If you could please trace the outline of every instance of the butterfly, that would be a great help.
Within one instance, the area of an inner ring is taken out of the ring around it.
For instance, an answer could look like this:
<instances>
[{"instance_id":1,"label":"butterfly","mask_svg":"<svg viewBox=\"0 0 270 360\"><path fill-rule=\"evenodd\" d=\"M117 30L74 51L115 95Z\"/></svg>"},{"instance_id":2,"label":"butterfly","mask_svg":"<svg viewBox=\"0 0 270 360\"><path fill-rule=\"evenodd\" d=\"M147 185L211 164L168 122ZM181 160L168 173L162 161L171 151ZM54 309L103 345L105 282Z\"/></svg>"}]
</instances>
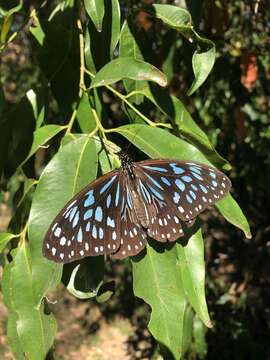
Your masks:
<instances>
[{"instance_id":1,"label":"butterfly","mask_svg":"<svg viewBox=\"0 0 270 360\"><path fill-rule=\"evenodd\" d=\"M191 226L198 214L221 199L230 189L231 183L227 176L215 168L207 165L195 162L162 159L133 162L127 154L120 154L121 166L118 170L112 171L90 183L70 200L55 218L48 230L43 242L43 255L47 258L56 262L67 263L88 256L94 256L109 254L116 259L121 259L138 254L145 247L148 236L160 242L175 241L184 234L182 223Z\"/></svg>"}]
</instances>

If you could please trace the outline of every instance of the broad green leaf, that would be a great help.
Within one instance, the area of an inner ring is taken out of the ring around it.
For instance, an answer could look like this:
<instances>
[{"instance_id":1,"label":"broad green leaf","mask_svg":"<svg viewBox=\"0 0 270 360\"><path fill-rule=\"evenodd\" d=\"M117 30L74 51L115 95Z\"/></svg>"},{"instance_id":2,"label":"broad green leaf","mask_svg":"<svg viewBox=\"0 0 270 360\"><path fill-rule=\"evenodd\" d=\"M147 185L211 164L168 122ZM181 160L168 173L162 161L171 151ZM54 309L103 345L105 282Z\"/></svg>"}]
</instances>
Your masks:
<instances>
[{"instance_id":1,"label":"broad green leaf","mask_svg":"<svg viewBox=\"0 0 270 360\"><path fill-rule=\"evenodd\" d=\"M197 232L190 236L185 245L182 245L182 242L176 243L177 251L179 262L181 277L186 296L196 312L206 326L210 327L212 326L210 320L207 307L205 296L205 275L204 252L204 244L202 236L201 230L200 228Z\"/></svg>"},{"instance_id":2,"label":"broad green leaf","mask_svg":"<svg viewBox=\"0 0 270 360\"><path fill-rule=\"evenodd\" d=\"M159 244L155 242L155 250L147 244L147 255L132 258L133 280L133 285L134 293L137 297L141 298L150 305L152 310L149 325L149 329L156 340L167 347L176 359L180 359L183 348L183 332L184 318L186 307L186 301L182 282L180 274L180 269L177 260L177 254L175 246L168 250L164 249L164 245Z\"/></svg>"},{"instance_id":3,"label":"broad green leaf","mask_svg":"<svg viewBox=\"0 0 270 360\"><path fill-rule=\"evenodd\" d=\"M4 232L0 233L0 253L2 252L10 240L14 238L15 236L16 238L16 235L9 233Z\"/></svg>"},{"instance_id":4,"label":"broad green leaf","mask_svg":"<svg viewBox=\"0 0 270 360\"><path fill-rule=\"evenodd\" d=\"M114 52L114 51L116 47L119 40L120 32L120 16L121 18L120 8L118 0L111 0L111 4L112 10L111 19L112 23L111 28L111 32L110 51L110 56L112 60Z\"/></svg>"},{"instance_id":5,"label":"broad green leaf","mask_svg":"<svg viewBox=\"0 0 270 360\"><path fill-rule=\"evenodd\" d=\"M125 20L122 27L120 37L120 42L119 53L120 57L131 57L138 60L144 60L143 56L134 36L131 31L128 22ZM124 79L123 83L127 92L128 93L132 91L138 91L148 86L146 81L139 81L128 79ZM133 96L135 104L140 104L143 100L143 95L137 94Z\"/></svg>"},{"instance_id":6,"label":"broad green leaf","mask_svg":"<svg viewBox=\"0 0 270 360\"><path fill-rule=\"evenodd\" d=\"M185 354L190 348L192 342L193 328L193 320L194 314L191 307L188 305L187 304L184 315L183 328L183 354Z\"/></svg>"},{"instance_id":7,"label":"broad green leaf","mask_svg":"<svg viewBox=\"0 0 270 360\"><path fill-rule=\"evenodd\" d=\"M34 133L34 137L32 145L29 153L26 158L20 165L20 167L28 161L31 156L33 156L40 147L45 144L52 138L65 128L64 126L54 125L46 125L42 127L37 129Z\"/></svg>"},{"instance_id":8,"label":"broad green leaf","mask_svg":"<svg viewBox=\"0 0 270 360\"><path fill-rule=\"evenodd\" d=\"M215 46L213 42L198 35L198 34L194 29L191 23L191 18L190 14L187 10L171 5L163 5L153 4L149 9L150 13L156 17L160 19L166 24L172 28L180 32L184 36L191 42L195 42L197 46L197 49L194 53L192 59L192 64L194 75L194 79L192 84L188 92L188 96L192 94L201 86L208 76L213 67L215 60Z\"/></svg>"},{"instance_id":9,"label":"broad green leaf","mask_svg":"<svg viewBox=\"0 0 270 360\"><path fill-rule=\"evenodd\" d=\"M146 125L136 124L131 125L127 125L116 128L116 132L121 134L142 151L152 158L167 158L183 160L192 160L201 162L205 163L209 163L202 153L198 150L192 145L183 140L178 138L167 131L159 128L153 127Z\"/></svg>"},{"instance_id":10,"label":"broad green leaf","mask_svg":"<svg viewBox=\"0 0 270 360\"><path fill-rule=\"evenodd\" d=\"M15 311L9 309L8 316L7 333L8 343L14 355L16 360L25 360L25 357L24 352L19 339L17 328L17 322L18 318Z\"/></svg>"},{"instance_id":11,"label":"broad green leaf","mask_svg":"<svg viewBox=\"0 0 270 360\"><path fill-rule=\"evenodd\" d=\"M12 306L13 306L12 297L11 279L13 263L11 262L4 267L1 288L3 295L3 299L5 304L8 309L8 317L7 332L8 342L11 349L16 359L20 360L24 360L25 358L18 334L17 329L17 325L18 317Z\"/></svg>"},{"instance_id":12,"label":"broad green leaf","mask_svg":"<svg viewBox=\"0 0 270 360\"><path fill-rule=\"evenodd\" d=\"M215 205L221 213L225 219L234 225L242 230L247 238L251 238L252 236L251 234L249 225L247 220L241 209L231 194L227 194L226 196L217 203Z\"/></svg>"},{"instance_id":13,"label":"broad green leaf","mask_svg":"<svg viewBox=\"0 0 270 360\"><path fill-rule=\"evenodd\" d=\"M144 80L151 81L155 82L161 86L167 86L167 80L165 76L162 72L152 65L146 62L132 58L128 57L122 57L117 59L113 60L105 65L96 75L91 84L92 88L111 84L123 79L127 78L135 80Z\"/></svg>"},{"instance_id":14,"label":"broad green leaf","mask_svg":"<svg viewBox=\"0 0 270 360\"><path fill-rule=\"evenodd\" d=\"M206 135L194 121L182 102L174 96L169 96L166 92L159 89L152 87L150 91L149 87L140 91L143 94L161 110L164 114L168 116L172 123L177 125L178 128L181 133L186 139L200 150L211 163L225 170L230 170L231 168L230 164L223 158L218 154Z\"/></svg>"},{"instance_id":15,"label":"broad green leaf","mask_svg":"<svg viewBox=\"0 0 270 360\"><path fill-rule=\"evenodd\" d=\"M211 44L208 50L202 52L196 51L194 53L192 59L192 64L194 75L194 79L192 84L188 92L188 96L194 93L204 82L208 76L213 67L214 66L216 53L215 46Z\"/></svg>"},{"instance_id":16,"label":"broad green leaf","mask_svg":"<svg viewBox=\"0 0 270 360\"><path fill-rule=\"evenodd\" d=\"M46 259L41 255L42 242L47 231L52 221L68 200L91 181L95 179L97 171L97 157L96 148L94 140L83 135L63 146L45 168L41 176L33 198L29 219L29 237L32 257L33 285L38 304L48 291L55 288L61 277L62 266Z\"/></svg>"},{"instance_id":17,"label":"broad green leaf","mask_svg":"<svg viewBox=\"0 0 270 360\"><path fill-rule=\"evenodd\" d=\"M97 31L100 32L102 31L102 27L103 19L105 11L104 4L104 0L84 0L85 9L87 13L93 22L95 26Z\"/></svg>"},{"instance_id":18,"label":"broad green leaf","mask_svg":"<svg viewBox=\"0 0 270 360\"><path fill-rule=\"evenodd\" d=\"M175 29L180 30L182 27L191 26L191 21L192 21L190 13L185 9L177 6L161 4L153 4L152 6L148 8L149 12L154 16L160 19L166 24Z\"/></svg>"},{"instance_id":19,"label":"broad green leaf","mask_svg":"<svg viewBox=\"0 0 270 360\"><path fill-rule=\"evenodd\" d=\"M96 122L94 117L93 114L92 109L89 102L88 93L84 92L81 98L77 111L77 119L81 129L83 133L89 133L94 130L96 126Z\"/></svg>"},{"instance_id":20,"label":"broad green leaf","mask_svg":"<svg viewBox=\"0 0 270 360\"><path fill-rule=\"evenodd\" d=\"M26 357L30 359L43 360L53 343L56 330L56 323L52 315L45 315L43 305L37 307L34 296L33 289L32 277L31 258L28 246L26 242L22 242L19 246L16 252L13 252L13 260L8 271L7 277L3 279L4 294L7 300L7 306L16 313L17 318L16 323L16 328L18 336L20 340L21 347Z\"/></svg>"},{"instance_id":21,"label":"broad green leaf","mask_svg":"<svg viewBox=\"0 0 270 360\"><path fill-rule=\"evenodd\" d=\"M200 359L205 359L205 358L207 354L207 348L206 335L207 329L200 319L196 316L195 315L193 322L193 331L194 341L194 345L196 352L199 356Z\"/></svg>"},{"instance_id":22,"label":"broad green leaf","mask_svg":"<svg viewBox=\"0 0 270 360\"><path fill-rule=\"evenodd\" d=\"M191 160L209 164L211 164L200 151L192 145L183 140L178 138L167 131L158 128L154 128L147 125L134 124L120 127L116 129L116 132L121 134L142 151L152 158L167 158L183 160ZM247 237L251 237L248 223L240 208L231 196L232 195L228 195L215 204L215 205L227 221L240 228L244 232Z\"/></svg>"}]
</instances>

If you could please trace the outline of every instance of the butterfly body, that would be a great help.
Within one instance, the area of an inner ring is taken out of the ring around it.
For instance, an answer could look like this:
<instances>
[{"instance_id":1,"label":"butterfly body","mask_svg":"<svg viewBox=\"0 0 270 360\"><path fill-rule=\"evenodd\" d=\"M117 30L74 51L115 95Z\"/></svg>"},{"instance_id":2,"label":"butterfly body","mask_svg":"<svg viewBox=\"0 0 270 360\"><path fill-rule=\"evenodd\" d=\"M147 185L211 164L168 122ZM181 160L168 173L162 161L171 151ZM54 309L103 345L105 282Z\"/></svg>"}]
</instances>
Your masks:
<instances>
[{"instance_id":1,"label":"butterfly body","mask_svg":"<svg viewBox=\"0 0 270 360\"><path fill-rule=\"evenodd\" d=\"M210 166L194 162L161 159L138 162L134 162L126 155L121 155L121 169L113 171L92 182L71 199L53 221L45 237L43 244L43 254L48 258L57 262L70 262L86 256L95 256L109 253L113 258L119 259L138 254L145 246L147 235L160 242L175 241L184 234L181 223L192 224L197 215L223 197L229 190L231 186L230 180L220 171Z\"/></svg>"}]
</instances>

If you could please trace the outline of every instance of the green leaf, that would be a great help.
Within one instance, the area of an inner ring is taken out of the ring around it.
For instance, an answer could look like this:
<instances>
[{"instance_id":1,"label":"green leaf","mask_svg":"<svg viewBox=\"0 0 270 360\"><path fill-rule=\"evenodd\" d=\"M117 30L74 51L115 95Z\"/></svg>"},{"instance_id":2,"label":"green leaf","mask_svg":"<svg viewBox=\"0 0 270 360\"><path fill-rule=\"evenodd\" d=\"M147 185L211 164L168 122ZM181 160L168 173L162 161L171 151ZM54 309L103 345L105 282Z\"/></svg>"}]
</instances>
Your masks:
<instances>
[{"instance_id":1,"label":"green leaf","mask_svg":"<svg viewBox=\"0 0 270 360\"><path fill-rule=\"evenodd\" d=\"M226 196L217 203L215 205L226 220L229 222L242 230L247 238L251 238L252 236L251 234L249 225L247 220L241 209L237 203L234 199L231 194L227 194Z\"/></svg>"},{"instance_id":2,"label":"green leaf","mask_svg":"<svg viewBox=\"0 0 270 360\"><path fill-rule=\"evenodd\" d=\"M7 275L4 271L3 286L5 301L7 305L17 315L16 324L16 328L18 336L20 340L21 347L26 357L30 359L41 360L45 358L48 351L52 345L56 331L56 323L52 315L45 315L44 313L43 306L36 306L35 298L34 298L31 267L31 258L28 246L25 242L22 242L16 252L13 252L13 261L8 266Z\"/></svg>"},{"instance_id":3,"label":"green leaf","mask_svg":"<svg viewBox=\"0 0 270 360\"><path fill-rule=\"evenodd\" d=\"M1 25L3 26L1 26L0 43L4 44L5 43L9 32L12 24L13 18L13 14L6 16L3 21Z\"/></svg>"},{"instance_id":4,"label":"green leaf","mask_svg":"<svg viewBox=\"0 0 270 360\"><path fill-rule=\"evenodd\" d=\"M75 284L75 279L80 266L80 264L78 264L73 270L68 284L67 286L67 290L73 295L79 299L87 299L95 297L97 293L96 289L91 291L86 292L82 291L76 289Z\"/></svg>"},{"instance_id":5,"label":"green leaf","mask_svg":"<svg viewBox=\"0 0 270 360\"><path fill-rule=\"evenodd\" d=\"M231 168L230 164L222 157L218 154L206 135L195 122L189 113L186 109L184 105L179 99L174 96L169 96L166 92L156 88L152 87L150 91L149 87L140 91L143 94L161 110L165 114L169 117L172 123L177 125L178 128L182 135L191 143L199 149L212 164L225 170L230 170Z\"/></svg>"},{"instance_id":6,"label":"green leaf","mask_svg":"<svg viewBox=\"0 0 270 360\"><path fill-rule=\"evenodd\" d=\"M193 326L193 320L194 314L191 307L187 305L185 311L184 315L183 330L183 354L184 354L190 350L191 342L192 344Z\"/></svg>"},{"instance_id":7,"label":"green leaf","mask_svg":"<svg viewBox=\"0 0 270 360\"><path fill-rule=\"evenodd\" d=\"M9 309L8 317L7 332L8 343L14 355L16 360L25 360L24 352L22 347L20 341L17 330L17 325L18 317L15 311Z\"/></svg>"},{"instance_id":8,"label":"green leaf","mask_svg":"<svg viewBox=\"0 0 270 360\"><path fill-rule=\"evenodd\" d=\"M206 336L206 331L207 329L202 322L197 316L195 316L193 322L193 326L194 344L196 352L199 356L200 359L205 359L205 358L207 354L207 344L205 336Z\"/></svg>"},{"instance_id":9,"label":"green leaf","mask_svg":"<svg viewBox=\"0 0 270 360\"><path fill-rule=\"evenodd\" d=\"M178 7L179 6L167 5L153 4L152 6L148 8L148 9L152 15L160 19L166 24L175 29L180 30L182 27L191 26L191 16L189 12L185 9Z\"/></svg>"},{"instance_id":10,"label":"green leaf","mask_svg":"<svg viewBox=\"0 0 270 360\"><path fill-rule=\"evenodd\" d=\"M213 44L209 49L203 52L201 52L195 51L192 58L192 64L194 75L194 79L192 84L189 90L188 91L188 95L190 95L194 93L204 82L208 76L214 66L216 53L215 47Z\"/></svg>"},{"instance_id":11,"label":"green leaf","mask_svg":"<svg viewBox=\"0 0 270 360\"><path fill-rule=\"evenodd\" d=\"M92 88L111 84L123 79L127 78L135 80L144 80L151 81L155 82L161 86L167 86L167 80L165 76L162 72L152 65L146 62L132 58L128 57L126 58L122 57L117 59L113 60L105 65L96 75L91 84Z\"/></svg>"},{"instance_id":12,"label":"green leaf","mask_svg":"<svg viewBox=\"0 0 270 360\"><path fill-rule=\"evenodd\" d=\"M96 122L94 117L93 114L92 109L89 102L88 93L84 92L80 100L80 102L77 111L77 119L81 129L84 133L89 133L94 130L96 126Z\"/></svg>"},{"instance_id":13,"label":"green leaf","mask_svg":"<svg viewBox=\"0 0 270 360\"><path fill-rule=\"evenodd\" d=\"M112 10L111 19L112 23L111 30L110 52L110 57L113 58L114 51L116 47L119 40L120 32L120 19L121 15L120 10L120 6L118 0L111 0L111 4Z\"/></svg>"},{"instance_id":14,"label":"green leaf","mask_svg":"<svg viewBox=\"0 0 270 360\"><path fill-rule=\"evenodd\" d=\"M153 127L146 125L136 124L132 124L134 125L129 125L118 127L115 131L120 134L126 138L137 147L142 151L148 155L149 157L157 159L162 158L167 158L183 160L192 160L201 162L205 163L209 163L202 153L198 150L192 145L183 140L178 138L167 131L159 128Z\"/></svg>"},{"instance_id":15,"label":"green leaf","mask_svg":"<svg viewBox=\"0 0 270 360\"><path fill-rule=\"evenodd\" d=\"M32 258L33 286L38 304L48 291L54 289L60 280L62 268L60 265L46 259L41 255L42 242L47 231L52 221L68 200L91 181L96 178L97 168L97 157L96 148L94 140L82 134L75 140L62 147L45 168L41 176L33 198L29 219L29 236Z\"/></svg>"},{"instance_id":16,"label":"green leaf","mask_svg":"<svg viewBox=\"0 0 270 360\"><path fill-rule=\"evenodd\" d=\"M28 161L37 151L41 146L45 144L56 135L65 128L64 126L54 125L46 125L42 127L37 129L34 133L34 137L32 145L29 153L26 158L19 166L20 167Z\"/></svg>"},{"instance_id":17,"label":"green leaf","mask_svg":"<svg viewBox=\"0 0 270 360\"><path fill-rule=\"evenodd\" d=\"M97 294L96 299L98 303L103 303L109 300L114 293L115 291L115 282L113 281L108 281L110 282L103 283L98 287L98 291Z\"/></svg>"},{"instance_id":18,"label":"green leaf","mask_svg":"<svg viewBox=\"0 0 270 360\"><path fill-rule=\"evenodd\" d=\"M75 296L80 299L84 299L91 298L97 296L98 290L103 282L104 278L104 256L88 257L80 260L79 266L77 266L78 262L70 263L65 265L62 280L67 286L68 291Z\"/></svg>"},{"instance_id":19,"label":"green leaf","mask_svg":"<svg viewBox=\"0 0 270 360\"><path fill-rule=\"evenodd\" d=\"M45 35L44 30L43 30L38 18L36 16L34 19L34 25L29 28L30 33L32 34L37 41L40 46L44 46L43 45L45 39Z\"/></svg>"},{"instance_id":20,"label":"green leaf","mask_svg":"<svg viewBox=\"0 0 270 360\"><path fill-rule=\"evenodd\" d=\"M0 232L0 253L2 252L10 240L14 238L15 236L16 238L16 235L9 233L2 232L1 234Z\"/></svg>"},{"instance_id":21,"label":"green leaf","mask_svg":"<svg viewBox=\"0 0 270 360\"><path fill-rule=\"evenodd\" d=\"M131 57L138 60L144 60L143 56L134 36L131 31L128 22L125 20L122 26L120 37L120 42L119 53L120 57ZM146 81L137 81L129 79L124 79L123 83L127 92L128 93L132 91L138 91L148 86ZM143 96L137 93L134 97L134 102L139 105L143 100Z\"/></svg>"},{"instance_id":22,"label":"green leaf","mask_svg":"<svg viewBox=\"0 0 270 360\"><path fill-rule=\"evenodd\" d=\"M198 48L194 53L192 59L192 64L194 75L194 79L192 84L188 92L188 96L192 94L201 86L208 76L213 67L215 60L215 46L213 42L198 35L198 34L194 29L191 23L191 17L190 13L186 10L172 5L162 5L154 4L148 8L151 14L160 19L166 24L172 28L180 32L184 36L192 43L195 42Z\"/></svg>"},{"instance_id":23,"label":"green leaf","mask_svg":"<svg viewBox=\"0 0 270 360\"><path fill-rule=\"evenodd\" d=\"M104 0L84 0L85 9L87 13L93 22L95 26L97 31L100 32L102 31L102 24L105 11L104 6Z\"/></svg>"},{"instance_id":24,"label":"green leaf","mask_svg":"<svg viewBox=\"0 0 270 360\"><path fill-rule=\"evenodd\" d=\"M149 325L149 329L156 340L167 347L176 359L180 359L182 351L183 339L183 328L186 303L182 281L179 275L180 271L177 261L177 254L175 246L168 250L164 249L164 245L154 242L155 250L151 246L147 245L147 255L137 257L132 259L133 277L133 285L134 293L137 297L141 298L150 305L152 310Z\"/></svg>"},{"instance_id":25,"label":"green leaf","mask_svg":"<svg viewBox=\"0 0 270 360\"><path fill-rule=\"evenodd\" d=\"M205 276L204 253L204 244L202 236L201 229L200 229L195 233L189 237L184 246L182 241L176 243L177 251L181 273L181 277L185 293L190 303L193 307L197 314L207 327L212 327L208 312L205 296Z\"/></svg>"}]
</instances>

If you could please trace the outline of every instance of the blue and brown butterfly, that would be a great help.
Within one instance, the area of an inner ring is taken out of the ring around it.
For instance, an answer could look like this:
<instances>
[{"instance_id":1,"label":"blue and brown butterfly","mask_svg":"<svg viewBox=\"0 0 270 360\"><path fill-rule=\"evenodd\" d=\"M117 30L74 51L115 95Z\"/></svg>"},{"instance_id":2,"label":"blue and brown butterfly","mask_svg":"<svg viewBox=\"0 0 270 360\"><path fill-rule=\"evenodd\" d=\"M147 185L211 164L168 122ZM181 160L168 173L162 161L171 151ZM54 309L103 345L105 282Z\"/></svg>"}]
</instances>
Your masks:
<instances>
[{"instance_id":1,"label":"blue and brown butterfly","mask_svg":"<svg viewBox=\"0 0 270 360\"><path fill-rule=\"evenodd\" d=\"M89 184L70 200L55 218L46 234L43 244L43 255L52 261L65 263L80 259L87 256L96 256L106 254L110 254L113 258L120 259L138 254L145 247L147 236L161 242L175 241L184 234L181 223L190 223L204 210L218 201L230 190L231 183L227 176L215 168L201 163L186 161L169 160L165 159L134 162L126 155L120 155L121 167L117 170L112 171Z\"/></svg>"}]
</instances>

